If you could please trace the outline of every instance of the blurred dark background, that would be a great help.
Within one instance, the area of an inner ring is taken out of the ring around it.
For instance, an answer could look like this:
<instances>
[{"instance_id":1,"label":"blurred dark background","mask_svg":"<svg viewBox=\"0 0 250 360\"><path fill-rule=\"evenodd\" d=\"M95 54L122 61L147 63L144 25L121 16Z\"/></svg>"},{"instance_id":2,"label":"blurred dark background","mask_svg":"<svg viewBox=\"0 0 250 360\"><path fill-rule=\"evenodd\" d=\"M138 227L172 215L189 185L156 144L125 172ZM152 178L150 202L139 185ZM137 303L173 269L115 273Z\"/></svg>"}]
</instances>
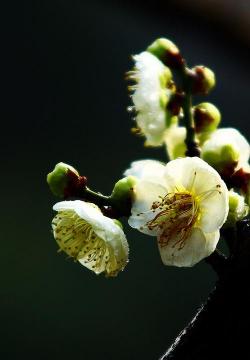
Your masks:
<instances>
[{"instance_id":1,"label":"blurred dark background","mask_svg":"<svg viewBox=\"0 0 250 360\"><path fill-rule=\"evenodd\" d=\"M222 110L222 126L236 126L250 139L249 116L249 1L195 1L155 1L148 4L142 1L116 1L45 0L33 2L32 9L26 2L25 9L14 3L6 34L10 57L8 70L4 71L8 81L5 90L10 102L2 105L7 107L7 116L3 119L1 145L2 212L1 219L1 299L1 323L0 352L2 359L32 358L41 359L58 359L75 358L87 360L104 359L115 360L158 359L194 314L199 304L205 300L217 279L208 265L201 263L191 269L165 268L160 260L155 240L128 229L127 234L130 245L130 262L124 272L114 279L97 276L57 252L57 247L51 233L52 206L55 201L46 186L46 175L58 161L68 162L89 178L89 184L95 189L108 194L132 160L146 158L164 159L164 149L152 150L142 148L143 141L130 134L132 122L125 108L130 105L123 74L131 68L130 54L139 53L157 37L165 36L177 43L190 65L203 64L212 68L217 76L217 87L208 98Z\"/></svg>"}]
</instances>

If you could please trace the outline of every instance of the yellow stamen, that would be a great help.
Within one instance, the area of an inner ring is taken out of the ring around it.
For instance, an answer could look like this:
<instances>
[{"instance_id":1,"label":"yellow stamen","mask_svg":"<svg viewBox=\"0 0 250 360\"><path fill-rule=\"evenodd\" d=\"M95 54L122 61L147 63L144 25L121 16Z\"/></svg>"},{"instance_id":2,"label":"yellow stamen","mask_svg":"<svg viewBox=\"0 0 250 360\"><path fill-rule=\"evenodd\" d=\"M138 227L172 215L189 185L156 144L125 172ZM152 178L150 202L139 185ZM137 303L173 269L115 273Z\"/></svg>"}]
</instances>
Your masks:
<instances>
[{"instance_id":1,"label":"yellow stamen","mask_svg":"<svg viewBox=\"0 0 250 360\"><path fill-rule=\"evenodd\" d=\"M167 246L172 238L176 239L176 242L172 245L175 246L178 244L180 249L185 245L185 242L189 235L193 226L196 222L198 218L199 214L199 209L196 201L192 194L184 192L179 192L175 193L169 193L159 201L153 203L152 207L153 211L160 210L157 214L152 220L147 223L148 228L152 230L155 228L159 228L162 230L158 240L161 247Z\"/></svg>"},{"instance_id":2,"label":"yellow stamen","mask_svg":"<svg viewBox=\"0 0 250 360\"><path fill-rule=\"evenodd\" d=\"M172 239L171 245L172 247L179 246L178 249L182 249L185 245L186 241L190 235L193 227L198 224L201 216L200 206L200 202L220 192L221 194L220 185L218 185L214 188L204 192L198 195L194 195L193 190L196 177L196 173L195 171L190 187L191 191L179 191L177 187L173 193L169 193L165 196L160 198L160 200L153 203L151 209L152 211L157 213L155 217L146 224L149 230L152 230L157 228L161 230L157 240L161 248L168 245Z\"/></svg>"}]
</instances>

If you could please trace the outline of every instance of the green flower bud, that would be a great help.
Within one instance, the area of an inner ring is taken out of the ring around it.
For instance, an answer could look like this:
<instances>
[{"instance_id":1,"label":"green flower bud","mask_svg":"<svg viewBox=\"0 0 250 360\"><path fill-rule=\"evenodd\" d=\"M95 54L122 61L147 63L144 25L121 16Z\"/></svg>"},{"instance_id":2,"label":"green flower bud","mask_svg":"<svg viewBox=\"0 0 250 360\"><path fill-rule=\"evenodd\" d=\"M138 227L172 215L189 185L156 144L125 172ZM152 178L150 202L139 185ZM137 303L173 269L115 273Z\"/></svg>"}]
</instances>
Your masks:
<instances>
[{"instance_id":1,"label":"green flower bud","mask_svg":"<svg viewBox=\"0 0 250 360\"><path fill-rule=\"evenodd\" d=\"M130 201L133 193L133 186L134 186L136 182L136 178L133 176L128 176L118 181L115 185L111 195L111 199L116 203L123 204L128 202L126 201Z\"/></svg>"},{"instance_id":2,"label":"green flower bud","mask_svg":"<svg viewBox=\"0 0 250 360\"><path fill-rule=\"evenodd\" d=\"M190 75L192 83L192 92L195 94L206 95L212 90L216 83L215 76L214 72L210 69L204 66L200 65L191 69Z\"/></svg>"},{"instance_id":3,"label":"green flower bud","mask_svg":"<svg viewBox=\"0 0 250 360\"><path fill-rule=\"evenodd\" d=\"M165 38L158 38L160 39L156 39L149 47L148 45L147 51L151 53L160 59L164 56L165 56L166 52L178 53L179 51L179 50L175 44L171 41Z\"/></svg>"},{"instance_id":4,"label":"green flower bud","mask_svg":"<svg viewBox=\"0 0 250 360\"><path fill-rule=\"evenodd\" d=\"M217 107L210 103L206 102L196 105L193 109L194 119L195 125L195 129L196 133L201 134L199 133L211 132L215 130L218 126L220 122L221 118L221 115Z\"/></svg>"},{"instance_id":5,"label":"green flower bud","mask_svg":"<svg viewBox=\"0 0 250 360\"><path fill-rule=\"evenodd\" d=\"M226 223L225 222L224 227L233 227L237 221L241 220L242 219L247 215L249 211L249 208L243 199L245 198L232 190L230 190L229 193L229 211Z\"/></svg>"},{"instance_id":6,"label":"green flower bud","mask_svg":"<svg viewBox=\"0 0 250 360\"><path fill-rule=\"evenodd\" d=\"M220 173L225 173L229 172L231 173L232 171L237 165L239 158L239 154L237 150L233 145L229 144L225 144L218 147L207 149L202 149L202 159L204 160L213 167Z\"/></svg>"},{"instance_id":7,"label":"green flower bud","mask_svg":"<svg viewBox=\"0 0 250 360\"><path fill-rule=\"evenodd\" d=\"M230 176L234 175L236 170L245 169L248 167L248 163L250 155L250 147L247 141L236 129L232 128L220 128L211 133L208 139L202 144L202 148L201 157L217 170L218 172L227 177ZM248 180L247 181L247 176L248 171L242 171L242 173L239 172L235 178L235 180L237 183L236 187L239 187L239 184L246 184ZM230 187L235 187L234 185Z\"/></svg>"},{"instance_id":8,"label":"green flower bud","mask_svg":"<svg viewBox=\"0 0 250 360\"><path fill-rule=\"evenodd\" d=\"M183 65L184 61L177 46L171 41L167 39L163 38L158 38L160 39L155 40L146 50L155 56L166 65L170 67L174 67Z\"/></svg>"},{"instance_id":9,"label":"green flower bud","mask_svg":"<svg viewBox=\"0 0 250 360\"><path fill-rule=\"evenodd\" d=\"M75 169L71 166L62 162L60 162L55 166L54 170L47 175L47 182L49 186L52 193L56 196L62 198L64 197L66 189L72 181L72 177L78 179L79 175L79 174L76 169Z\"/></svg>"}]
</instances>

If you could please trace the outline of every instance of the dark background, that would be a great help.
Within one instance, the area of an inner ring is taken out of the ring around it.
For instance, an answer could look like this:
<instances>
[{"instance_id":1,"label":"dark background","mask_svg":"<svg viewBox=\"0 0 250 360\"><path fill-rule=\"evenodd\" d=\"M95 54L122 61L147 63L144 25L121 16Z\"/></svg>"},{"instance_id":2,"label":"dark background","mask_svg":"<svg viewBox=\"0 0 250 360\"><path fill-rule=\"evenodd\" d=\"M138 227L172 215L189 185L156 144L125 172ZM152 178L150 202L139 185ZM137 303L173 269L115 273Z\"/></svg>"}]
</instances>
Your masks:
<instances>
[{"instance_id":1,"label":"dark background","mask_svg":"<svg viewBox=\"0 0 250 360\"><path fill-rule=\"evenodd\" d=\"M192 7L193 1L171 1L147 3L139 1L103 1L47 0L33 2L32 9L27 3L24 10L14 4L6 34L10 57L5 73L8 80L5 91L10 101L2 105L7 107L7 115L3 118L1 144L1 166L2 192L0 286L1 317L0 352L2 359L32 358L39 359L58 359L75 358L87 360L104 359L132 360L137 359L154 360L162 354L193 315L201 301L205 300L217 279L208 265L201 263L190 269L164 267L160 260L155 240L128 229L127 234L130 245L130 262L124 272L114 279L97 276L57 252L57 247L51 233L52 206L55 202L46 185L46 175L59 160L70 163L89 179L92 188L108 194L132 160L147 158L164 159L164 149L152 150L142 148L143 140L130 135L131 120L125 109L129 104L124 73L131 68L130 54L139 53L157 37L164 36L173 40L181 49L190 65L204 64L212 68L217 76L217 87L209 97L222 111L223 126L236 126L249 138L249 47L244 16L235 21L241 2L230 13L214 8Z\"/></svg>"}]
</instances>

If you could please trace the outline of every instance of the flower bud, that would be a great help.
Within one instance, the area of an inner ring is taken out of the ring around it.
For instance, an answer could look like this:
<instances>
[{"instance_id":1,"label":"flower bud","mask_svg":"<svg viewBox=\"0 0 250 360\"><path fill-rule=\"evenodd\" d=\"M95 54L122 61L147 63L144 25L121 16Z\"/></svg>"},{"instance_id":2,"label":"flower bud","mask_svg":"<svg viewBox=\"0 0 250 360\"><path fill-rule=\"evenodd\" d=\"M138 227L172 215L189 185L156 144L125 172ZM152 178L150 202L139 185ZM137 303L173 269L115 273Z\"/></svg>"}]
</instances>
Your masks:
<instances>
[{"instance_id":1,"label":"flower bud","mask_svg":"<svg viewBox=\"0 0 250 360\"><path fill-rule=\"evenodd\" d=\"M192 84L192 90L193 94L206 95L212 90L216 83L215 76L214 72L210 69L204 66L199 65L201 66L196 66L190 70L190 76Z\"/></svg>"},{"instance_id":2,"label":"flower bud","mask_svg":"<svg viewBox=\"0 0 250 360\"><path fill-rule=\"evenodd\" d=\"M202 150L201 157L212 166L221 174L226 177L231 176L237 169L244 168L249 160L250 152L250 147L247 141L236 129L230 128L222 128L213 132L211 136L202 146Z\"/></svg>"},{"instance_id":3,"label":"flower bud","mask_svg":"<svg viewBox=\"0 0 250 360\"><path fill-rule=\"evenodd\" d=\"M226 223L225 222L224 227L230 227L234 226L236 222L244 218L248 213L249 209L247 205L245 204L244 197L240 195L232 190L230 190L229 193L229 211Z\"/></svg>"},{"instance_id":4,"label":"flower bud","mask_svg":"<svg viewBox=\"0 0 250 360\"><path fill-rule=\"evenodd\" d=\"M178 67L183 65L184 61L177 46L171 41L167 39L163 38L158 38L160 39L155 40L146 50L155 56L167 66L172 67Z\"/></svg>"},{"instance_id":5,"label":"flower bud","mask_svg":"<svg viewBox=\"0 0 250 360\"><path fill-rule=\"evenodd\" d=\"M111 195L111 199L115 201L116 203L123 204L128 202L126 201L130 201L133 191L133 186L134 186L136 182L136 178L133 176L128 176L118 181L115 185Z\"/></svg>"},{"instance_id":6,"label":"flower bud","mask_svg":"<svg viewBox=\"0 0 250 360\"><path fill-rule=\"evenodd\" d=\"M223 144L219 147L215 147L214 149L207 149L207 147L203 148L202 151L202 159L206 161L207 163L213 167L221 174L233 173L237 165L239 159L239 155L236 149L233 145L234 144Z\"/></svg>"},{"instance_id":7,"label":"flower bud","mask_svg":"<svg viewBox=\"0 0 250 360\"><path fill-rule=\"evenodd\" d=\"M213 104L206 102L196 105L193 109L193 113L195 125L195 129L196 133L200 134L201 133L211 132L215 130L218 126L220 122L221 118L221 115L218 109Z\"/></svg>"},{"instance_id":8,"label":"flower bud","mask_svg":"<svg viewBox=\"0 0 250 360\"><path fill-rule=\"evenodd\" d=\"M56 196L62 198L65 196L65 192L70 184L72 183L72 180L78 181L79 177L79 174L76 169L75 169L71 166L62 162L60 162L55 166L54 170L47 175L47 182L49 186L52 193Z\"/></svg>"}]
</instances>

